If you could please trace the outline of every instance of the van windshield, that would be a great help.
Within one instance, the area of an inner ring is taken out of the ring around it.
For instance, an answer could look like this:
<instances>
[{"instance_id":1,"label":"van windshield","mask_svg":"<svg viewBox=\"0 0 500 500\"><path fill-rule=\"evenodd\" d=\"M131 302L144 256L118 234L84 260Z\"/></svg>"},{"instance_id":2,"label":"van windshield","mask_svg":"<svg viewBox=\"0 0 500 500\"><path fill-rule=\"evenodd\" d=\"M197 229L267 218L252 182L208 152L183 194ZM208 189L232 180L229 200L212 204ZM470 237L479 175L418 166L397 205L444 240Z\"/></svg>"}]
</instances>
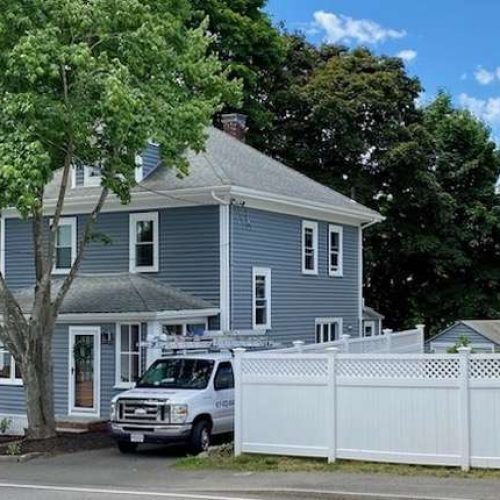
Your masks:
<instances>
[{"instance_id":1,"label":"van windshield","mask_svg":"<svg viewBox=\"0 0 500 500\"><path fill-rule=\"evenodd\" d=\"M207 387L214 365L214 360L198 359L173 359L156 360L137 383L135 387L148 388L163 388L186 389L203 389Z\"/></svg>"}]
</instances>

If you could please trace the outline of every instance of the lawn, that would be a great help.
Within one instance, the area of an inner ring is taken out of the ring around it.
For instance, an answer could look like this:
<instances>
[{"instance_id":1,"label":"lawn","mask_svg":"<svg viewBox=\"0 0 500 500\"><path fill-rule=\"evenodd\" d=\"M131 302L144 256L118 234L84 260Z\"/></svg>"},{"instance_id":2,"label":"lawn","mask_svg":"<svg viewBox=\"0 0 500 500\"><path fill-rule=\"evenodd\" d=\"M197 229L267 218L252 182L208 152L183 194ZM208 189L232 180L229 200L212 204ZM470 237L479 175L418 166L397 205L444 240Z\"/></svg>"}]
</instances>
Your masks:
<instances>
[{"instance_id":1,"label":"lawn","mask_svg":"<svg viewBox=\"0 0 500 500\"><path fill-rule=\"evenodd\" d=\"M329 465L325 459L288 457L261 455L243 455L236 458L226 451L222 453L215 451L208 456L202 457L188 457L177 460L175 467L188 470L202 469L265 472L296 472L300 471L357 473L372 474L387 474L405 476L427 476L447 478L452 477L478 479L484 478L495 479L500 479L500 470L482 469L474 469L469 472L463 472L459 467L450 467L411 465L340 460Z\"/></svg>"}]
</instances>

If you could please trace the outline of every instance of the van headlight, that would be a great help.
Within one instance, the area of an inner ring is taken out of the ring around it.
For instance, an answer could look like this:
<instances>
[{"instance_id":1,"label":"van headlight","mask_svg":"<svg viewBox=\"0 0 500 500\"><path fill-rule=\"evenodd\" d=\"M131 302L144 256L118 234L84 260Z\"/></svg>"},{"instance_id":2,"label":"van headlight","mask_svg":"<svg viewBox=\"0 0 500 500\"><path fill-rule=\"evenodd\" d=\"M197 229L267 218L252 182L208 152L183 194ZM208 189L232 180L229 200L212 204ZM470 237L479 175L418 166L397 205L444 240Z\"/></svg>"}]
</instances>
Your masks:
<instances>
[{"instance_id":1,"label":"van headlight","mask_svg":"<svg viewBox=\"0 0 500 500\"><path fill-rule=\"evenodd\" d=\"M171 405L171 410L170 417L171 415L171 420L170 420L172 424L182 424L186 422L188 415L188 406L186 405Z\"/></svg>"}]
</instances>

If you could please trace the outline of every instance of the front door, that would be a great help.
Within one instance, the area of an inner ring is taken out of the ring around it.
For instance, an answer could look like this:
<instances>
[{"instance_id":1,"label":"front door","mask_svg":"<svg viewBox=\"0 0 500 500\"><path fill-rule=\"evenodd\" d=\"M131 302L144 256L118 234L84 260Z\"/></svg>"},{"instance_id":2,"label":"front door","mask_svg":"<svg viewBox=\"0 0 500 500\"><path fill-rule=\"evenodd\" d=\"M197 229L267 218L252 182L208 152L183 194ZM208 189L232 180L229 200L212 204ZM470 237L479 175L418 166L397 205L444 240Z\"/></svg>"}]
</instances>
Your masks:
<instances>
[{"instance_id":1,"label":"front door","mask_svg":"<svg viewBox=\"0 0 500 500\"><path fill-rule=\"evenodd\" d=\"M75 415L99 415L99 389L100 375L99 370L100 348L100 329L97 327L70 327L69 375L69 413Z\"/></svg>"}]
</instances>

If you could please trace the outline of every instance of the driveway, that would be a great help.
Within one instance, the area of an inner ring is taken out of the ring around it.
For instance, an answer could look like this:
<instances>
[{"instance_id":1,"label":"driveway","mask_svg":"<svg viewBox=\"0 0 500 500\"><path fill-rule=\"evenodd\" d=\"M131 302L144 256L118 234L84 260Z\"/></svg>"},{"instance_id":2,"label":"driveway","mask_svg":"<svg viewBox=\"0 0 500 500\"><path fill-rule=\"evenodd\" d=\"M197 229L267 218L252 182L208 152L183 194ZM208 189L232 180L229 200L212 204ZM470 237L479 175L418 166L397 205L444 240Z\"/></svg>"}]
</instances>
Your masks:
<instances>
[{"instance_id":1,"label":"driveway","mask_svg":"<svg viewBox=\"0 0 500 500\"><path fill-rule=\"evenodd\" d=\"M0 464L0 499L5 500L130 500L165 499L194 500L304 499L395 500L495 500L499 499L500 481L448 479L336 473L250 473L215 471L181 471L171 467L180 452L176 449L145 452L134 455L121 455L113 448L38 459L24 464Z\"/></svg>"}]
</instances>

